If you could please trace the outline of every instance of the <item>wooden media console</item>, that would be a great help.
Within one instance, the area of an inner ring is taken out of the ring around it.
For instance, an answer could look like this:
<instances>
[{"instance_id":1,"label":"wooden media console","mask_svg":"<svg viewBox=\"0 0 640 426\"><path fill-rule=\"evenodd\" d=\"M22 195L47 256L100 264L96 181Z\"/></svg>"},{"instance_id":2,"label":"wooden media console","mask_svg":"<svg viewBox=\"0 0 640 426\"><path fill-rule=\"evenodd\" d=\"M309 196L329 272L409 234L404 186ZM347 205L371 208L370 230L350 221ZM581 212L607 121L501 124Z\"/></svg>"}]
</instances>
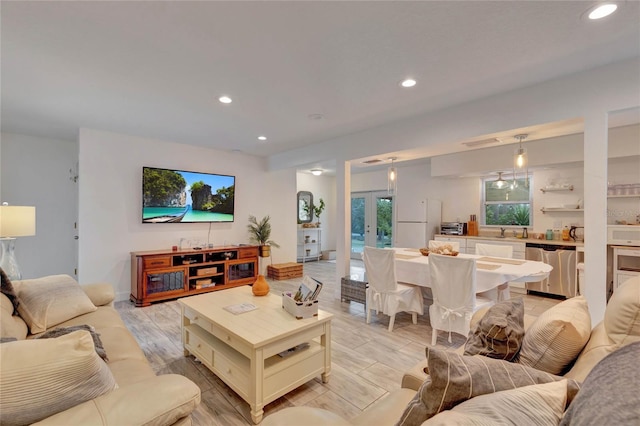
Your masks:
<instances>
[{"instance_id":1,"label":"wooden media console","mask_svg":"<svg viewBox=\"0 0 640 426\"><path fill-rule=\"evenodd\" d=\"M162 250L131 252L131 294L130 299L138 306L148 306L153 302L171 299L250 284L256 281L258 270L258 262L259 246L222 246L224 247L204 248L199 250L191 249L174 251L170 250Z\"/></svg>"}]
</instances>

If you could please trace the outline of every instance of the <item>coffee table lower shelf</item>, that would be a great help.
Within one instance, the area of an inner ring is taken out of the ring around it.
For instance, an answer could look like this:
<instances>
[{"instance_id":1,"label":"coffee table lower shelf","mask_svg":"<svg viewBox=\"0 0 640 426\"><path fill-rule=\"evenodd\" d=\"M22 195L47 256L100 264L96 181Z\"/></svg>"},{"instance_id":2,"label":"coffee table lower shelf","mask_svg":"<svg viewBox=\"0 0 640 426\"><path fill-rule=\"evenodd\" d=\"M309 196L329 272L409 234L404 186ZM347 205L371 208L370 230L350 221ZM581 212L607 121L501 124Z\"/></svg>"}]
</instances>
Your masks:
<instances>
[{"instance_id":1,"label":"coffee table lower shelf","mask_svg":"<svg viewBox=\"0 0 640 426\"><path fill-rule=\"evenodd\" d=\"M185 326L185 349L197 358L247 402L249 402L251 387L250 373L251 369L250 359L225 344L221 340L210 334L197 325ZM311 340L308 348L303 349L296 353L283 357L277 354L265 359L264 363L263 398L262 403L265 405L303 384L324 372L324 354L322 346L315 340Z\"/></svg>"}]
</instances>

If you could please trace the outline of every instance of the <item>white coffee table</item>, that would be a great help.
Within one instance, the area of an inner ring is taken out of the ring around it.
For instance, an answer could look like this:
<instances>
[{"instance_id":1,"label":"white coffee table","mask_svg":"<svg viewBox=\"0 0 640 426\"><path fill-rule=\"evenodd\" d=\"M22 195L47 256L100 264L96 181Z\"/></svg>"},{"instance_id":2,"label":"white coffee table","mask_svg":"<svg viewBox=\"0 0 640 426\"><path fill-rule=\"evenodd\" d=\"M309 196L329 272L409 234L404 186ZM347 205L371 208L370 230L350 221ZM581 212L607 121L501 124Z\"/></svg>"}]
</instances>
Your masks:
<instances>
[{"instance_id":1,"label":"white coffee table","mask_svg":"<svg viewBox=\"0 0 640 426\"><path fill-rule=\"evenodd\" d=\"M229 386L241 397L250 404L252 420L257 424L262 420L265 405L319 375L326 384L331 370L331 322L332 314L318 309L318 317L297 320L283 309L281 295L270 294L260 297L254 297L249 286L244 286L178 299L182 312L182 336L185 356L192 354ZM236 315L223 308L242 303L256 304L257 309ZM309 347L283 357L278 354L303 343L310 343Z\"/></svg>"}]
</instances>

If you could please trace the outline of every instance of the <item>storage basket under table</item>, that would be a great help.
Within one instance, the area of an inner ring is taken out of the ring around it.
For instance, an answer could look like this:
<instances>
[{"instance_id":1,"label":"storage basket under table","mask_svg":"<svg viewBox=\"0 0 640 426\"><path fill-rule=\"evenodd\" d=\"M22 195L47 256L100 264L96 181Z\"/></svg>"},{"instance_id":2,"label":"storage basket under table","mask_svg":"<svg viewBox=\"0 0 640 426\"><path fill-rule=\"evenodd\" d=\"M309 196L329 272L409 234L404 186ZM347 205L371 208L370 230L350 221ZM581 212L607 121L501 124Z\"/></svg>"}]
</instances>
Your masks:
<instances>
[{"instance_id":1,"label":"storage basket under table","mask_svg":"<svg viewBox=\"0 0 640 426\"><path fill-rule=\"evenodd\" d=\"M354 301L359 303L366 304L366 290L367 282L355 280L348 277L343 277L341 280L341 301L346 302Z\"/></svg>"}]
</instances>

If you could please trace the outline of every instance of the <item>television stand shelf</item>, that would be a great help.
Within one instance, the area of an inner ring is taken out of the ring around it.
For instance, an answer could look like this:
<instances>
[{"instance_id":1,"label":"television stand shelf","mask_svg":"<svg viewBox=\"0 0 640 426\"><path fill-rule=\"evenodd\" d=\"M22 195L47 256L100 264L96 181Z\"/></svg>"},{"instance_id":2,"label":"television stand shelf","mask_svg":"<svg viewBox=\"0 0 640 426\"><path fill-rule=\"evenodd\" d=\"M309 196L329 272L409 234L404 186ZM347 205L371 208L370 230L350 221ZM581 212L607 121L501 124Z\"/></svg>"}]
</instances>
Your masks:
<instances>
[{"instance_id":1,"label":"television stand shelf","mask_svg":"<svg viewBox=\"0 0 640 426\"><path fill-rule=\"evenodd\" d=\"M130 299L137 306L148 306L153 302L171 299L230 288L254 283L257 277L259 246L222 246L198 250L163 250L131 252L131 292Z\"/></svg>"}]
</instances>

